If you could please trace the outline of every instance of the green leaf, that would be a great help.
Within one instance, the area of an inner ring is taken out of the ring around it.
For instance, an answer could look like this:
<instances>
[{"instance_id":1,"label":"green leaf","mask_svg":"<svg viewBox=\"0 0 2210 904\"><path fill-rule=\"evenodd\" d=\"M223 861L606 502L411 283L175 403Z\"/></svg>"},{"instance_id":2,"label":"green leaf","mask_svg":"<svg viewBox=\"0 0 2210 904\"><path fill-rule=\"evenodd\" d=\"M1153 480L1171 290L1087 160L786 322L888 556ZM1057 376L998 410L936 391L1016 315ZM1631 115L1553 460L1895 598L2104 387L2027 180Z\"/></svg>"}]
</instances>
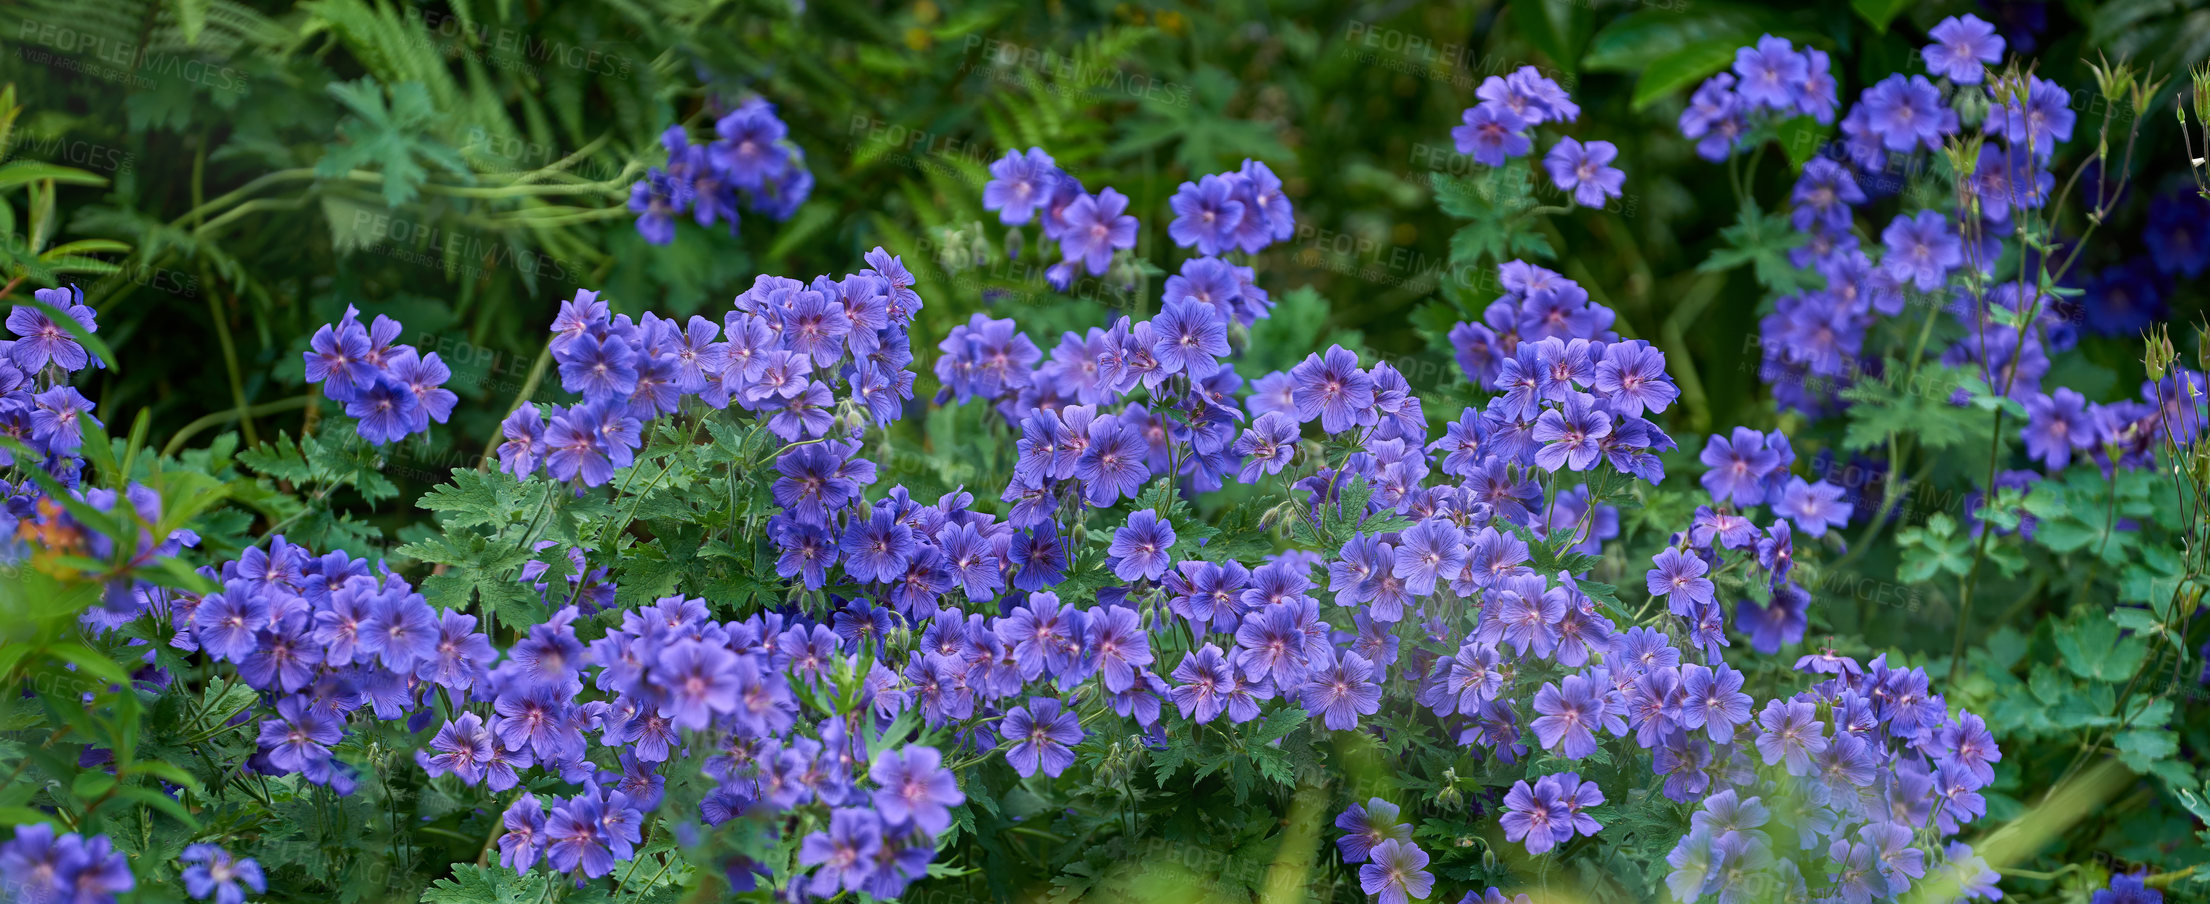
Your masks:
<instances>
[{"instance_id":1,"label":"green leaf","mask_svg":"<svg viewBox=\"0 0 2210 904\"><path fill-rule=\"evenodd\" d=\"M104 187L109 182L106 178L87 171L44 162L28 160L15 160L0 165L0 191L35 181L51 181L64 184Z\"/></svg>"},{"instance_id":2,"label":"green leaf","mask_svg":"<svg viewBox=\"0 0 2210 904\"><path fill-rule=\"evenodd\" d=\"M1716 0L1697 0L1693 3L1660 1L1612 20L1594 35L1582 64L1588 70L1622 73L1644 71L1660 60L1700 45L1726 48L1731 59L1733 49L1747 44L1764 32L1780 30L1783 23L1780 7L1754 4L1739 4Z\"/></svg>"},{"instance_id":3,"label":"green leaf","mask_svg":"<svg viewBox=\"0 0 2210 904\"><path fill-rule=\"evenodd\" d=\"M1547 0L1515 0L1510 11L1513 26L1521 36L1571 76L1578 67L1580 46L1585 40L1593 18L1592 10L1588 6L1577 3L1558 3Z\"/></svg>"},{"instance_id":4,"label":"green leaf","mask_svg":"<svg viewBox=\"0 0 2210 904\"><path fill-rule=\"evenodd\" d=\"M1944 571L1963 578L1970 570L1971 539L1957 532L1956 523L1945 513L1938 513L1929 518L1925 527L1913 526L1897 532L1897 542L1902 548L1902 564L1898 570L1898 578L1907 583L1921 583Z\"/></svg>"},{"instance_id":5,"label":"green leaf","mask_svg":"<svg viewBox=\"0 0 2210 904\"><path fill-rule=\"evenodd\" d=\"M1550 260L1556 254L1540 231L1525 228L1524 217L1536 208L1533 173L1525 158L1515 158L1504 166L1462 177L1448 174L1434 175L1437 206L1451 216L1472 221L1455 233L1451 241L1451 257L1455 266L1478 265L1484 258L1492 264L1531 254Z\"/></svg>"},{"instance_id":6,"label":"green leaf","mask_svg":"<svg viewBox=\"0 0 2210 904\"><path fill-rule=\"evenodd\" d=\"M2121 637L2119 626L2106 618L2088 618L2068 625L2055 632L2055 644L2065 659L2065 666L2080 677L2113 684L2129 680L2147 654L2147 642L2138 635Z\"/></svg>"},{"instance_id":7,"label":"green leaf","mask_svg":"<svg viewBox=\"0 0 2210 904\"><path fill-rule=\"evenodd\" d=\"M1631 109L1638 111L1705 79L1727 67L1734 59L1742 40L1732 39L1691 44L1650 63L1643 71L1635 86L1631 99Z\"/></svg>"},{"instance_id":8,"label":"green leaf","mask_svg":"<svg viewBox=\"0 0 2210 904\"><path fill-rule=\"evenodd\" d=\"M2152 729L2133 729L2118 733L2113 741L2121 762L2137 773L2150 773L2159 762L2173 757L2179 750L2177 735L2168 729L2156 728Z\"/></svg>"},{"instance_id":9,"label":"green leaf","mask_svg":"<svg viewBox=\"0 0 2210 904\"><path fill-rule=\"evenodd\" d=\"M1851 7L1879 32L1884 34L1893 20L1908 5L1908 0L1852 0Z\"/></svg>"},{"instance_id":10,"label":"green leaf","mask_svg":"<svg viewBox=\"0 0 2210 904\"><path fill-rule=\"evenodd\" d=\"M490 868L464 863L452 865L453 878L436 880L419 899L424 904L535 904L545 896L550 878L540 870L521 875L503 867Z\"/></svg>"},{"instance_id":11,"label":"green leaf","mask_svg":"<svg viewBox=\"0 0 2210 904\"><path fill-rule=\"evenodd\" d=\"M417 500L416 507L438 513L437 521L446 531L482 526L497 528L513 525L545 503L551 484L540 479L522 483L503 471L480 471L457 467L451 473L452 483L436 486Z\"/></svg>"},{"instance_id":12,"label":"green leaf","mask_svg":"<svg viewBox=\"0 0 2210 904\"><path fill-rule=\"evenodd\" d=\"M424 134L439 117L426 88L419 82L404 82L390 86L388 107L385 90L372 76L351 81L330 83L326 90L355 115L340 127L345 143L333 146L316 165L317 176L333 179L344 179L355 169L374 164L382 169L382 196L389 207L396 208L413 200L429 174L416 158L420 157L465 181L474 181L465 160L449 146Z\"/></svg>"},{"instance_id":13,"label":"green leaf","mask_svg":"<svg viewBox=\"0 0 2210 904\"><path fill-rule=\"evenodd\" d=\"M1736 224L1720 230L1727 247L1716 250L1696 268L1700 272L1726 272L1747 263L1753 265L1754 275L1761 285L1778 292L1793 291L1803 286L1802 273L1787 260L1787 252L1808 240L1806 235L1793 229L1786 218L1777 214L1766 214L1751 199L1744 199L1739 210Z\"/></svg>"}]
</instances>

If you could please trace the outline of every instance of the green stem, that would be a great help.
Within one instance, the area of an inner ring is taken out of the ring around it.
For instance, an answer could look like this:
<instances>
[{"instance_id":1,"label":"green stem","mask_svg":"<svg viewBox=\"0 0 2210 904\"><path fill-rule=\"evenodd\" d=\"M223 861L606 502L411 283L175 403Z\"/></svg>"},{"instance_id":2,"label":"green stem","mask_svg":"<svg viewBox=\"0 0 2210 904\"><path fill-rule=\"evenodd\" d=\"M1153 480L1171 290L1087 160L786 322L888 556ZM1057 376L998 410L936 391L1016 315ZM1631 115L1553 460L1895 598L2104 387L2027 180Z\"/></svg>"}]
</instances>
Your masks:
<instances>
[{"instance_id":1,"label":"green stem","mask_svg":"<svg viewBox=\"0 0 2210 904\"><path fill-rule=\"evenodd\" d=\"M244 409L218 412L204 416L189 423L182 428L164 445L161 455L166 458L175 455L188 439L204 429L246 416L260 416L278 413L305 407L314 403L316 395L310 394L270 402Z\"/></svg>"}]
</instances>

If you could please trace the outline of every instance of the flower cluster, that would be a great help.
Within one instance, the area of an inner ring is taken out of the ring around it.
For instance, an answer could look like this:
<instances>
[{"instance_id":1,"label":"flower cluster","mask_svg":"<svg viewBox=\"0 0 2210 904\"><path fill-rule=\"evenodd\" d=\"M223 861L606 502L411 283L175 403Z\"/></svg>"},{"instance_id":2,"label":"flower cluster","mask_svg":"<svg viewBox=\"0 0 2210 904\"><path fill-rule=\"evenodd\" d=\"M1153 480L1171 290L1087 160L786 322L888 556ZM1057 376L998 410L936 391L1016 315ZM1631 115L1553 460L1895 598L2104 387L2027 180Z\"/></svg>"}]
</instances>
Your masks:
<instances>
[{"instance_id":1,"label":"flower cluster","mask_svg":"<svg viewBox=\"0 0 2210 904\"><path fill-rule=\"evenodd\" d=\"M92 414L95 405L68 382L74 373L106 365L42 309L20 304L9 312L5 325L16 338L0 342L0 434L25 446L42 458L38 465L67 484L75 483L84 422L100 423ZM96 331L95 313L82 303L82 291L73 287L66 289L39 289L33 294L37 300L65 314L87 332ZM0 446L0 467L15 463L15 453Z\"/></svg>"},{"instance_id":2,"label":"flower cluster","mask_svg":"<svg viewBox=\"0 0 2210 904\"><path fill-rule=\"evenodd\" d=\"M303 353L307 382L321 383L326 397L343 405L347 415L357 420L356 432L372 444L383 445L429 430L431 422L446 423L459 397L443 387L452 374L436 352L422 354L411 345L395 343L404 328L397 320L378 314L371 325L362 325L357 308L350 305L338 322L321 326L310 340L309 350Z\"/></svg>"},{"instance_id":3,"label":"flower cluster","mask_svg":"<svg viewBox=\"0 0 2210 904\"><path fill-rule=\"evenodd\" d=\"M13 838L0 844L0 899L25 902L68 901L83 904L113 904L117 895L131 891L136 885L127 856L115 850L107 835L87 837L74 833L57 833L51 824L29 823L16 826Z\"/></svg>"},{"instance_id":4,"label":"flower cluster","mask_svg":"<svg viewBox=\"0 0 2210 904\"><path fill-rule=\"evenodd\" d=\"M555 479L596 487L633 461L649 422L681 410L688 396L717 411L733 405L752 414L763 428L790 442L828 438L842 421L848 431L897 419L914 389L908 328L922 304L900 259L878 248L865 257L871 267L835 280L823 275L810 283L763 274L718 324L694 314L685 324L647 312L639 319L613 314L596 292L579 289L553 322L551 348L564 389L582 395L582 402L546 413L526 402L506 419L498 453L502 469L522 479L542 468Z\"/></svg>"},{"instance_id":5,"label":"flower cluster","mask_svg":"<svg viewBox=\"0 0 2210 904\"><path fill-rule=\"evenodd\" d=\"M1838 100L1838 88L1827 53L1809 46L1798 51L1790 41L1767 34L1753 46L1738 49L1731 70L1715 74L1699 86L1678 119L1678 127L1684 136L1697 141L1698 154L1709 161L1723 161L1739 148L1757 126L1802 115L1814 117L1821 124L1833 122ZM1921 102L1919 95L1895 89L1895 101ZM1889 114L1909 121L1913 106ZM1846 118L1842 129L1853 135L1855 127ZM1890 98L1890 89L1883 89L1881 97Z\"/></svg>"},{"instance_id":6,"label":"flower cluster","mask_svg":"<svg viewBox=\"0 0 2210 904\"><path fill-rule=\"evenodd\" d=\"M1129 203L1127 196L1109 186L1092 195L1077 177L1062 170L1044 149L1032 147L1025 152L1012 151L989 167L992 178L983 188L984 209L998 211L1001 223L1019 227L1036 220L1045 239L1059 243L1063 260L1046 270L1047 281L1061 290L1072 283L1077 263L1093 276L1104 274L1116 251L1134 248L1139 220L1125 212Z\"/></svg>"},{"instance_id":7,"label":"flower cluster","mask_svg":"<svg viewBox=\"0 0 2210 904\"><path fill-rule=\"evenodd\" d=\"M1979 144L1973 164L1958 176L1965 206L1950 214L1933 208L1897 213L1881 231L1879 247L1861 246L1856 211L1869 200L1861 180L1882 167L1885 154L1937 149L1958 127L1958 114L1925 78L1896 75L1867 90L1845 119L1842 160L1816 156L1803 167L1791 196L1790 223L1806 240L1790 252L1791 264L1816 273L1822 286L1780 296L1760 322L1763 377L1782 406L1819 416L1840 408L1839 390L1862 375L1881 376L1879 356L1863 347L1872 325L1917 303L1942 305L1965 329L1938 359L1945 367L1964 368L1992 392L2021 402L2027 415L2019 432L2029 456L2054 472L2089 456L2104 466L2139 466L2167 435L2183 446L2200 436L2204 409L2187 390L2203 377L2184 368L2143 386L2140 401L2093 403L2069 387L2042 391L2053 357L2078 343L2081 323L2104 335L2137 330L2155 317L2168 279L2199 272L2210 257L2210 235L2171 211L2200 205L2196 200L2161 198L2151 205L2151 253L2089 279L2083 316L2074 316L2072 303L2015 279L1990 280L2004 255L2001 237L2016 232L2020 215L2042 209L2056 181L2048 166L2056 147L2071 137L2075 120L2066 90L2042 79L1986 87L1995 105L1980 125L1995 140ZM1968 15L1944 20L1923 52L1931 70L1957 85L1979 85L2004 46L1987 23ZM1783 48L1768 37L1755 48L1743 48L1736 68ZM1697 93L1725 92L1732 77L1721 74ZM1966 402L1961 388L1951 401Z\"/></svg>"},{"instance_id":8,"label":"flower cluster","mask_svg":"<svg viewBox=\"0 0 2210 904\"><path fill-rule=\"evenodd\" d=\"M573 634L574 609L564 609L546 624L535 626L492 675L491 719L469 712L446 722L421 759L426 771L501 790L513 788L532 765L584 788L578 795L545 803L532 794L520 795L505 813L501 861L520 871L545 862L557 871L601 877L636 851L644 818L661 809L671 766L683 761L686 750L711 750L704 767L715 788L700 805L698 818L712 827L740 818L773 823L800 812L826 817L827 828L801 838L800 861L818 869L807 887L822 898L846 889L891 898L926 870L935 842L963 797L935 749L911 745L870 759L864 738L905 708L892 674L878 662L864 675L859 669L871 647L862 635L767 612L739 622L714 622L703 600L671 597L623 614L620 625L586 646ZM853 704L815 722L803 718L801 699L827 689ZM613 769L595 765L586 758L590 732L612 755Z\"/></svg>"},{"instance_id":9,"label":"flower cluster","mask_svg":"<svg viewBox=\"0 0 2210 904\"><path fill-rule=\"evenodd\" d=\"M1608 307L1593 303L1580 285L1550 270L1515 261L1500 268L1505 295L1488 305L1481 321L1455 324L1448 335L1463 373L1476 385L1496 392L1478 412L1469 408L1436 445L1449 454L1442 467L1457 477L1480 481L1495 498L1486 500L1507 515L1526 511L1516 494L1495 489L1497 474L1481 467L1483 458L1551 471L1586 471L1602 460L1617 470L1656 484L1665 475L1656 454L1675 448L1671 438L1641 415L1663 412L1679 395L1666 373L1663 353L1639 340L1622 340L1610 328L1616 316Z\"/></svg>"},{"instance_id":10,"label":"flower cluster","mask_svg":"<svg viewBox=\"0 0 2210 904\"><path fill-rule=\"evenodd\" d=\"M1512 158L1530 154L1533 144L1527 130L1547 122L1569 123L1578 119L1580 109L1561 86L1528 65L1507 76L1489 76L1475 91L1482 102L1464 111L1461 125L1451 129L1456 149L1488 167L1502 167ZM1598 140L1585 143L1566 136L1558 140L1545 155L1543 165L1560 191L1570 192L1578 205L1600 209L1608 198L1620 198L1625 174L1611 164L1619 154L1612 142Z\"/></svg>"},{"instance_id":11,"label":"flower cluster","mask_svg":"<svg viewBox=\"0 0 2210 904\"><path fill-rule=\"evenodd\" d=\"M1414 843L1412 826L1399 821L1400 807L1381 798L1372 798L1363 804L1353 803L1336 817L1334 825L1345 833L1336 842L1344 864L1360 865L1359 875L1362 891L1387 904L1402 904L1413 899L1425 899L1432 889L1434 877L1424 869L1431 858Z\"/></svg>"},{"instance_id":12,"label":"flower cluster","mask_svg":"<svg viewBox=\"0 0 2210 904\"><path fill-rule=\"evenodd\" d=\"M1810 593L1792 580L1796 531L1816 539L1848 523L1856 507L1841 488L1823 480L1814 484L1789 473L1796 456L1786 435L1778 430L1768 434L1737 427L1730 436L1711 435L1699 457L1708 469L1700 479L1713 505L1698 507L1689 530L1676 536L1676 544L1656 554L1646 579L1650 594L1667 598L1669 610L1697 625L1712 625L1711 633L1699 633L1699 642L1726 643L1714 627L1727 616L1714 595L1713 576L1737 566L1757 574L1750 584L1755 597L1740 600L1733 613L1736 630L1749 635L1754 649L1768 655L1803 638ZM1761 530L1748 514L1762 504L1776 517Z\"/></svg>"},{"instance_id":13,"label":"flower cluster","mask_svg":"<svg viewBox=\"0 0 2210 904\"><path fill-rule=\"evenodd\" d=\"M0 563L16 566L26 562L57 575L105 583L100 605L88 609L79 620L88 629L105 632L130 621L147 599L161 598L168 592L132 574L199 542L196 533L180 528L158 538L153 533L163 511L159 494L142 484L130 483L121 491L83 486L87 426L104 427L93 413L96 405L68 382L72 375L106 365L42 308L18 304L5 319L16 340L0 341L0 435L16 445L0 447L0 466L15 471L16 482L0 481ZM89 333L97 331L94 312L83 304L80 289L37 289L33 296ZM81 503L107 517L95 524L71 511L71 503ZM99 574L80 566L87 561L107 563L111 571ZM118 556L118 541L128 543L129 554ZM37 455L27 459L18 449Z\"/></svg>"},{"instance_id":14,"label":"flower cluster","mask_svg":"<svg viewBox=\"0 0 2210 904\"><path fill-rule=\"evenodd\" d=\"M350 722L370 717L382 721L428 719L430 699L440 690L455 704L489 689L484 683L499 655L473 615L434 608L404 579L339 551L319 556L278 536L218 568L201 570L223 589L203 596L181 594L154 609L176 628L170 646L232 664L239 679L267 697L269 716L260 723L254 770L267 775L295 774L344 794L354 787L353 769L332 754Z\"/></svg>"},{"instance_id":15,"label":"flower cluster","mask_svg":"<svg viewBox=\"0 0 2210 904\"><path fill-rule=\"evenodd\" d=\"M1668 885L1680 901L1693 901L1710 894L1728 901L1757 890L1789 900L1896 900L1918 884L1948 874L1967 898L2000 900L1996 874L1963 843L1935 844L1986 813L1981 790L1994 780L1992 764L2003 758L1982 719L1967 712L1952 716L1922 669L1890 669L1882 656L1864 666L1829 651L1799 659L1799 671L1832 676L1792 698L1769 700L1756 717L1754 746L1760 771L1738 747L1736 765L1721 769L1691 821L1691 830L1668 855Z\"/></svg>"},{"instance_id":16,"label":"flower cluster","mask_svg":"<svg viewBox=\"0 0 2210 904\"><path fill-rule=\"evenodd\" d=\"M636 229L650 243L662 246L674 241L675 217L687 211L701 228L725 219L732 236L738 231L740 204L778 221L786 220L803 204L813 188L813 177L798 146L788 139L787 125L777 116L773 103L753 96L715 122L718 139L706 145L693 144L682 125L671 126L660 136L668 160L632 186L628 209L637 214Z\"/></svg>"}]
</instances>

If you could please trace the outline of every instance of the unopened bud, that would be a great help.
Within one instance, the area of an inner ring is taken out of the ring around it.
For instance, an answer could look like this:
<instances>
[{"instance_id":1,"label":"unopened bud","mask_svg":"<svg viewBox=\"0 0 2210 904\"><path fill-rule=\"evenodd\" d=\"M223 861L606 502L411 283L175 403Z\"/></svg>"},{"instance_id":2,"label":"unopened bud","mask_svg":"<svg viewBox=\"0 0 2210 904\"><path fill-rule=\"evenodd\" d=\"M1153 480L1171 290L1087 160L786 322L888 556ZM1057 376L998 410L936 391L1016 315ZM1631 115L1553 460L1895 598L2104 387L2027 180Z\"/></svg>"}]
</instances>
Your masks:
<instances>
[{"instance_id":1,"label":"unopened bud","mask_svg":"<svg viewBox=\"0 0 2210 904\"><path fill-rule=\"evenodd\" d=\"M2191 72L2192 90L2192 101L2198 121L2210 124L2210 62L2198 64Z\"/></svg>"}]
</instances>

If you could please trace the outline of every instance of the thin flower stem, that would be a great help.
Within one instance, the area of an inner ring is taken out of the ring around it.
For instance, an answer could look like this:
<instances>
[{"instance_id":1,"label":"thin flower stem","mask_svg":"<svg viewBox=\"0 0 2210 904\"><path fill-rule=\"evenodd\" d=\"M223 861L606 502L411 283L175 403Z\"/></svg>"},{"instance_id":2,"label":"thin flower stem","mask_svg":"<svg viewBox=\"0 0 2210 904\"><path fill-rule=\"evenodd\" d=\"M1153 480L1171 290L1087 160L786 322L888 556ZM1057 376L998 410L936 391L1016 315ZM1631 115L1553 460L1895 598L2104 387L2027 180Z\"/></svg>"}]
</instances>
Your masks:
<instances>
[{"instance_id":1,"label":"thin flower stem","mask_svg":"<svg viewBox=\"0 0 2210 904\"><path fill-rule=\"evenodd\" d=\"M162 448L160 455L165 458L176 455L183 447L187 440L202 430L238 419L242 413L257 416L279 413L312 405L317 397L314 393L302 395L250 407L243 412L234 409L206 415L189 423L178 430Z\"/></svg>"},{"instance_id":2,"label":"thin flower stem","mask_svg":"<svg viewBox=\"0 0 2210 904\"><path fill-rule=\"evenodd\" d=\"M206 294L208 313L215 328L231 391L233 406L232 415L239 421L244 440L249 447L259 445L259 440L253 418L254 411L247 401L244 383L228 318L225 315L216 292L211 291Z\"/></svg>"}]
</instances>

